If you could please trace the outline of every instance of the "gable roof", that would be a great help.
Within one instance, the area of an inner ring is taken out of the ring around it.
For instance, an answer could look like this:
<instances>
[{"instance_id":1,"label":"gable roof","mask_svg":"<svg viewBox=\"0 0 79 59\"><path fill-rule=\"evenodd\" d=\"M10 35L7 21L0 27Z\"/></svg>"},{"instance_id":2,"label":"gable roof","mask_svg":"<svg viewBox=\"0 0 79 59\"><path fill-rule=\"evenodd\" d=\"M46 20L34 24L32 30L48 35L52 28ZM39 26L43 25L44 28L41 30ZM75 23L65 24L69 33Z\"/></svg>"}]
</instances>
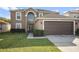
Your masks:
<instances>
[{"instance_id":1,"label":"gable roof","mask_svg":"<svg viewBox=\"0 0 79 59\"><path fill-rule=\"evenodd\" d=\"M66 12L66 13L73 14L79 14L79 10L74 10L70 11Z\"/></svg>"},{"instance_id":2,"label":"gable roof","mask_svg":"<svg viewBox=\"0 0 79 59\"><path fill-rule=\"evenodd\" d=\"M31 10L35 12L36 12L36 10L32 8L29 8L24 11L26 11Z\"/></svg>"},{"instance_id":3,"label":"gable roof","mask_svg":"<svg viewBox=\"0 0 79 59\"><path fill-rule=\"evenodd\" d=\"M59 14L59 12L49 10L39 9L35 9L39 12L50 13L54 13Z\"/></svg>"}]
</instances>

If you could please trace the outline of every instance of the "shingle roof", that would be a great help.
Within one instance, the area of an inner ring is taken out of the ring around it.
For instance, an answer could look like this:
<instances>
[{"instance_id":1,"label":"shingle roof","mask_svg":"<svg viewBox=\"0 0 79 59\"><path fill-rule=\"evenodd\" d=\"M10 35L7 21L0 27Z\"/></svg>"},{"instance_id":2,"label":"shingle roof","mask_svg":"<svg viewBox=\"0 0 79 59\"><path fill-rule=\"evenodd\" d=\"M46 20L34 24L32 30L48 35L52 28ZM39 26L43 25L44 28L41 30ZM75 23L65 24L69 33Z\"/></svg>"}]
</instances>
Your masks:
<instances>
[{"instance_id":1,"label":"shingle roof","mask_svg":"<svg viewBox=\"0 0 79 59\"><path fill-rule=\"evenodd\" d=\"M49 18L69 18L71 17L60 15L61 14L57 14L49 13L51 14L47 14L42 17Z\"/></svg>"},{"instance_id":2,"label":"shingle roof","mask_svg":"<svg viewBox=\"0 0 79 59\"><path fill-rule=\"evenodd\" d=\"M75 14L79 14L79 10L74 10L70 11L66 12L66 13Z\"/></svg>"},{"instance_id":3,"label":"shingle roof","mask_svg":"<svg viewBox=\"0 0 79 59\"><path fill-rule=\"evenodd\" d=\"M48 10L40 9L36 9L36 11L41 12L48 13L52 13L59 14L59 12Z\"/></svg>"},{"instance_id":4,"label":"shingle roof","mask_svg":"<svg viewBox=\"0 0 79 59\"><path fill-rule=\"evenodd\" d=\"M58 14L59 12L47 10L41 9L37 9L29 8L27 9L22 9L10 10L11 11L25 11L31 9L37 12L41 12L48 13L52 13L50 12Z\"/></svg>"}]
</instances>

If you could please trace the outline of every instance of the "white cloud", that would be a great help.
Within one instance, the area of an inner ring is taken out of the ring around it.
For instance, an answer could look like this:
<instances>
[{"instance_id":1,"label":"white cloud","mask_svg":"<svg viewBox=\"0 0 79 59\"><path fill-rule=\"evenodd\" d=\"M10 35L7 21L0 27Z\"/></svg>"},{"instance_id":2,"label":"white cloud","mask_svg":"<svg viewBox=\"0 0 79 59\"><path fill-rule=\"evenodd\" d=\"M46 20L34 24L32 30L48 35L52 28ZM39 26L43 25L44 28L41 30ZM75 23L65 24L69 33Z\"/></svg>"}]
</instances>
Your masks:
<instances>
[{"instance_id":1,"label":"white cloud","mask_svg":"<svg viewBox=\"0 0 79 59\"><path fill-rule=\"evenodd\" d=\"M0 8L5 10L9 10L9 8L7 7L0 7Z\"/></svg>"},{"instance_id":2,"label":"white cloud","mask_svg":"<svg viewBox=\"0 0 79 59\"><path fill-rule=\"evenodd\" d=\"M10 10L15 10L19 8L16 7L9 7Z\"/></svg>"},{"instance_id":3,"label":"white cloud","mask_svg":"<svg viewBox=\"0 0 79 59\"><path fill-rule=\"evenodd\" d=\"M79 10L79 8L74 9L77 10Z\"/></svg>"},{"instance_id":4,"label":"white cloud","mask_svg":"<svg viewBox=\"0 0 79 59\"><path fill-rule=\"evenodd\" d=\"M59 12L59 10L51 10L54 11Z\"/></svg>"},{"instance_id":5,"label":"white cloud","mask_svg":"<svg viewBox=\"0 0 79 59\"><path fill-rule=\"evenodd\" d=\"M62 12L65 13L69 11L67 11Z\"/></svg>"},{"instance_id":6,"label":"white cloud","mask_svg":"<svg viewBox=\"0 0 79 59\"><path fill-rule=\"evenodd\" d=\"M9 8L7 7L2 7L4 8L2 9L9 10Z\"/></svg>"},{"instance_id":7,"label":"white cloud","mask_svg":"<svg viewBox=\"0 0 79 59\"><path fill-rule=\"evenodd\" d=\"M10 19L10 14L4 15L5 14L0 14L0 17L4 17L5 18Z\"/></svg>"},{"instance_id":8,"label":"white cloud","mask_svg":"<svg viewBox=\"0 0 79 59\"><path fill-rule=\"evenodd\" d=\"M10 16L5 16L5 18L10 19Z\"/></svg>"},{"instance_id":9,"label":"white cloud","mask_svg":"<svg viewBox=\"0 0 79 59\"><path fill-rule=\"evenodd\" d=\"M15 10L19 8L14 7L0 7L1 8L5 10Z\"/></svg>"},{"instance_id":10,"label":"white cloud","mask_svg":"<svg viewBox=\"0 0 79 59\"><path fill-rule=\"evenodd\" d=\"M79 8L74 8L76 9L69 10L73 12L79 10Z\"/></svg>"},{"instance_id":11,"label":"white cloud","mask_svg":"<svg viewBox=\"0 0 79 59\"><path fill-rule=\"evenodd\" d=\"M1 6L15 7L17 6L18 7L40 7L38 6L42 7L46 7L44 6L49 7L59 7L57 6L61 7L60 6L64 7L63 6L68 7L72 6L70 7L77 7L78 6L79 8L79 1L77 0L1 0L0 5Z\"/></svg>"}]
</instances>

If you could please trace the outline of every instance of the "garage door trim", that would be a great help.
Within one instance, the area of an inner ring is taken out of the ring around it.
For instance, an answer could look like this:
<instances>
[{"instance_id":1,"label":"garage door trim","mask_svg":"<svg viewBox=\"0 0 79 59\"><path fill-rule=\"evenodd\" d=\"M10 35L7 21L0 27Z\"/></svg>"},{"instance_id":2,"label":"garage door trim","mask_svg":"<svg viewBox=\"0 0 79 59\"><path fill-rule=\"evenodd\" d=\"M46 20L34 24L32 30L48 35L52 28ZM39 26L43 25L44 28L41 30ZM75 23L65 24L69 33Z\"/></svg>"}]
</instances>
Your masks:
<instances>
[{"instance_id":1,"label":"garage door trim","mask_svg":"<svg viewBox=\"0 0 79 59\"><path fill-rule=\"evenodd\" d=\"M45 29L44 26L44 22L47 21L63 21L66 22L64 21L69 22L73 22L73 35L75 35L75 21L73 20L43 20L43 31Z\"/></svg>"}]
</instances>

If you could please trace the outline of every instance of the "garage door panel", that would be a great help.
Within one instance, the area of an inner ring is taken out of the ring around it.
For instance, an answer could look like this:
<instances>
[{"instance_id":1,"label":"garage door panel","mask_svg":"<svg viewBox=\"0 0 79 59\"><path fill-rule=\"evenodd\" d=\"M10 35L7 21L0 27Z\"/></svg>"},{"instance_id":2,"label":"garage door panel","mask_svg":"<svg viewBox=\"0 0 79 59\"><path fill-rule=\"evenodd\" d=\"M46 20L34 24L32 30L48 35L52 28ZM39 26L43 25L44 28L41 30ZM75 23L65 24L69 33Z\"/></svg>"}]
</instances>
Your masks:
<instances>
[{"instance_id":1,"label":"garage door panel","mask_svg":"<svg viewBox=\"0 0 79 59\"><path fill-rule=\"evenodd\" d=\"M73 22L65 22L61 21L63 22L57 21L50 21L52 22L48 21L45 21L44 24L45 30L47 33L48 34L61 35L66 34L64 35L68 35L73 34Z\"/></svg>"}]
</instances>

